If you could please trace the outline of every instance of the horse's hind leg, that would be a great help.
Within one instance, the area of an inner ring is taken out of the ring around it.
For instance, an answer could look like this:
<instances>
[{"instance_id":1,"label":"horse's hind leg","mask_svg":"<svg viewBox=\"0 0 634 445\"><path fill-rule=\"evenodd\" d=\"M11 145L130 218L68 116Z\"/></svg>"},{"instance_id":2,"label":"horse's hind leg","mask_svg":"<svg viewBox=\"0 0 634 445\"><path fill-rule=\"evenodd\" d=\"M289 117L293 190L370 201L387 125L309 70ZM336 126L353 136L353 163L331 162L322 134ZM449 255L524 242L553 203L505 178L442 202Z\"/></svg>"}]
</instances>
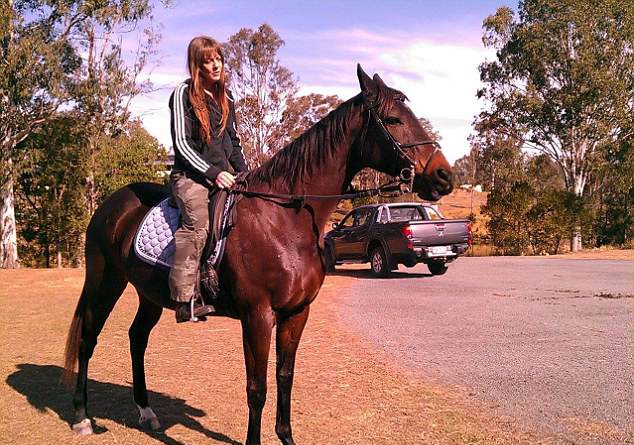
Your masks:
<instances>
[{"instance_id":1,"label":"horse's hind leg","mask_svg":"<svg viewBox=\"0 0 634 445\"><path fill-rule=\"evenodd\" d=\"M297 350L304 327L308 318L309 308L307 305L303 311L292 316L278 320L276 339L277 367L276 369L277 389L277 398L276 433L281 442L285 445L295 445L292 435L291 422L291 393L293 381L295 360Z\"/></svg>"},{"instance_id":2,"label":"horse's hind leg","mask_svg":"<svg viewBox=\"0 0 634 445\"><path fill-rule=\"evenodd\" d=\"M153 303L139 294L139 307L134 320L129 330L130 348L132 362L133 380L134 400L139 410L140 414L139 422L142 426L148 424L152 430L156 430L160 429L160 424L155 414L149 405L145 378L144 361L144 356L148 342L149 335L151 331L158 322L162 313L162 307Z\"/></svg>"},{"instance_id":3,"label":"horse's hind leg","mask_svg":"<svg viewBox=\"0 0 634 445\"><path fill-rule=\"evenodd\" d=\"M87 255L86 278L73 322L76 328L71 327L71 332L67 346L67 372L69 368L69 350L71 358L74 350L78 361L78 369L75 392L73 400L75 415L74 431L81 435L92 434L92 427L87 412L87 382L88 364L97 343L97 338L113 308L127 285L127 279L122 272L109 265L101 253L93 252ZM73 331L77 334L74 341Z\"/></svg>"}]
</instances>

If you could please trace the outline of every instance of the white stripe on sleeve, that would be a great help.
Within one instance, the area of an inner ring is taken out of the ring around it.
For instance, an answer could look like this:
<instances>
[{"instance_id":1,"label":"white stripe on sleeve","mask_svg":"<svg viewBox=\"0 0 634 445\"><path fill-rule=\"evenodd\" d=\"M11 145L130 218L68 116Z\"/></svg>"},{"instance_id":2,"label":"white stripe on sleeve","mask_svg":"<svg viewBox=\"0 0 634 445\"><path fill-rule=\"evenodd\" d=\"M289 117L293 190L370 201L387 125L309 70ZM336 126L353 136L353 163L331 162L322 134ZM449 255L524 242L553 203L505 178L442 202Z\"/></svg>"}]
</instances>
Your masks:
<instances>
[{"instance_id":1,"label":"white stripe on sleeve","mask_svg":"<svg viewBox=\"0 0 634 445\"><path fill-rule=\"evenodd\" d=\"M192 148L188 145L185 135L185 120L183 105L183 92L187 84L182 83L176 88L174 97L175 121L175 130L176 138L175 142L180 152L193 167L204 173L209 169L209 164Z\"/></svg>"}]
</instances>

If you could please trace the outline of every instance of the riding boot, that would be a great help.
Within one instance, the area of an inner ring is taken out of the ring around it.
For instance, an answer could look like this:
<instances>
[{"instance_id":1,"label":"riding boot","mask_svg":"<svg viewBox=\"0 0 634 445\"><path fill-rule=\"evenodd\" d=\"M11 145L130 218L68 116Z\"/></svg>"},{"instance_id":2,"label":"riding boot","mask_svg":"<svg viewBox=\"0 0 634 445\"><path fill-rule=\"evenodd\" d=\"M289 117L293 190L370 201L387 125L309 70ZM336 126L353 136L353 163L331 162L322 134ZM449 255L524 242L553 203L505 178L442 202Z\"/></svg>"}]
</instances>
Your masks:
<instances>
[{"instance_id":1,"label":"riding boot","mask_svg":"<svg viewBox=\"0 0 634 445\"><path fill-rule=\"evenodd\" d=\"M195 300L197 299L193 299L188 302L175 302L175 312L176 322L179 323L190 321L195 322L206 320L206 316L212 314L216 311L214 306L210 305L202 305Z\"/></svg>"}]
</instances>

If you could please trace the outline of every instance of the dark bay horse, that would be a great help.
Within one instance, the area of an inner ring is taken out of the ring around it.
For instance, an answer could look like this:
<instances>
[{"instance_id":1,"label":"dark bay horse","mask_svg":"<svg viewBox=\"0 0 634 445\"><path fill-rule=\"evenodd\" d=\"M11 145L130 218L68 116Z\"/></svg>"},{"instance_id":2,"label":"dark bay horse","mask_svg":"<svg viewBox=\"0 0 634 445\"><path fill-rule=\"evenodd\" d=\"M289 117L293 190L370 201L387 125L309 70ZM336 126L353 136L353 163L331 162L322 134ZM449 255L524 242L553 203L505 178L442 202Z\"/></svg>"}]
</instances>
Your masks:
<instances>
[{"instance_id":1,"label":"dark bay horse","mask_svg":"<svg viewBox=\"0 0 634 445\"><path fill-rule=\"evenodd\" d=\"M246 388L249 412L246 445L260 444L261 416L267 393L267 366L273 327L277 325L275 342L277 357L277 401L276 434L284 445L294 444L291 428L291 391L297 347L308 317L310 304L316 297L324 280L323 229L338 200L307 200L302 208L294 208L254 196L246 196L237 203L238 219L231 231L219 273L230 297L230 314L241 321L247 380ZM354 175L366 166L397 177L404 169L414 167L413 188L423 199L436 200L452 191L450 166L405 102L404 94L385 85L377 74L372 79L358 66L361 93L347 101L247 177L250 190L273 193L325 195L340 194L347 190ZM166 187L142 182L122 188L109 197L95 212L88 226L86 238L86 273L84 286L69 331L65 355L65 379L68 384L76 383L74 398L75 418L74 430L81 434L92 434L92 425L87 413L87 368L102 327L127 284L132 283L139 295L138 311L129 331L133 373L134 400L141 413L141 421L156 430L160 425L148 402L144 369L144 356L150 332L160 318L163 308L174 308L168 290L168 270L139 261L133 251L133 239L140 222L151 207L167 196Z\"/></svg>"}]
</instances>

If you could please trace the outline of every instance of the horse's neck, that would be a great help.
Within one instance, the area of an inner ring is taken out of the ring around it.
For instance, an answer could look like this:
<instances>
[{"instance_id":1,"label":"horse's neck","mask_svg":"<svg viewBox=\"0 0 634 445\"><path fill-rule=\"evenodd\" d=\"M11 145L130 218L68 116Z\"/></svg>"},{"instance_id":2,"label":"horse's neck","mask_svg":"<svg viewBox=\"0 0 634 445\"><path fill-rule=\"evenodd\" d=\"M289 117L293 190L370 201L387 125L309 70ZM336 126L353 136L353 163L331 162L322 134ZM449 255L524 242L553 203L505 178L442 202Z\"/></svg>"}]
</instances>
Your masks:
<instances>
[{"instance_id":1,"label":"horse's neck","mask_svg":"<svg viewBox=\"0 0 634 445\"><path fill-rule=\"evenodd\" d=\"M323 135L322 139L327 146L322 148L327 154L325 161L310 167L311 174L295 186L291 193L311 195L337 195L345 192L349 188L352 178L362 168L353 152L355 142L364 125L364 121L360 104L354 103L348 104L350 107L347 130L338 141L334 134ZM339 199L325 200L312 200L308 199L307 202L315 212L315 222L321 231L338 203Z\"/></svg>"},{"instance_id":2,"label":"horse's neck","mask_svg":"<svg viewBox=\"0 0 634 445\"><path fill-rule=\"evenodd\" d=\"M326 134L323 138L325 146L323 150L327 153L325 160L318 165L310 166L311 174L307 176L301 184L297 184L295 192L316 195L330 195L339 194L347 189L352 178L361 168L357 163L357 157L352 152L356 140L363 125L363 120L358 106L352 106L348 123L348 128L344 135L336 142L334 134Z\"/></svg>"},{"instance_id":3,"label":"horse's neck","mask_svg":"<svg viewBox=\"0 0 634 445\"><path fill-rule=\"evenodd\" d=\"M352 178L361 168L358 157L354 152L355 143L365 123L362 105L358 96L342 104L339 109L329 115L313 127L296 141L250 175L252 180L253 189L267 192L300 195L337 195L343 193L348 187ZM321 230L338 203L337 199L320 200L308 199L306 203L310 207L315 222Z\"/></svg>"}]
</instances>

